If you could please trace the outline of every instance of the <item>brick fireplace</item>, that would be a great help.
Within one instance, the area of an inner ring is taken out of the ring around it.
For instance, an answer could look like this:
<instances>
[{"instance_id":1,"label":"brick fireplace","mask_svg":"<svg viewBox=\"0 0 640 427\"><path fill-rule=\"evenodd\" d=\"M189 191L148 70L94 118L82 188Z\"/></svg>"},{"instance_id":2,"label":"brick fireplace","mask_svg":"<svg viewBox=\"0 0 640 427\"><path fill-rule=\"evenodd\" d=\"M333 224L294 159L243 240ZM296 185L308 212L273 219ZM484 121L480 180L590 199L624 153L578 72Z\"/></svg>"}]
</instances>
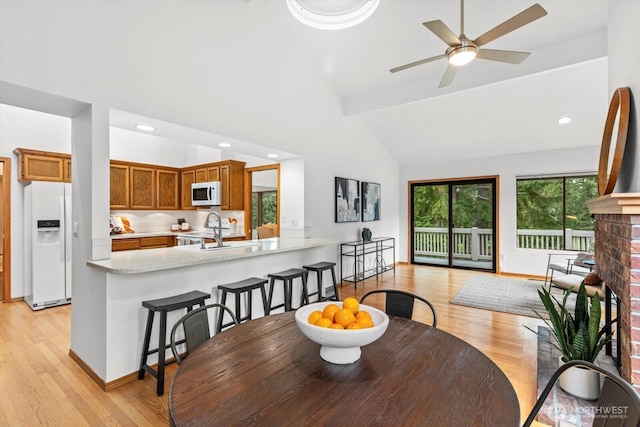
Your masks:
<instances>
[{"instance_id":1,"label":"brick fireplace","mask_svg":"<svg viewBox=\"0 0 640 427\"><path fill-rule=\"evenodd\" d=\"M617 194L613 193L586 202L595 218L596 270L605 283L616 295L618 299L619 328L620 334L617 343L619 348L621 373L622 377L632 383L640 392L640 193L627 193Z\"/></svg>"}]
</instances>

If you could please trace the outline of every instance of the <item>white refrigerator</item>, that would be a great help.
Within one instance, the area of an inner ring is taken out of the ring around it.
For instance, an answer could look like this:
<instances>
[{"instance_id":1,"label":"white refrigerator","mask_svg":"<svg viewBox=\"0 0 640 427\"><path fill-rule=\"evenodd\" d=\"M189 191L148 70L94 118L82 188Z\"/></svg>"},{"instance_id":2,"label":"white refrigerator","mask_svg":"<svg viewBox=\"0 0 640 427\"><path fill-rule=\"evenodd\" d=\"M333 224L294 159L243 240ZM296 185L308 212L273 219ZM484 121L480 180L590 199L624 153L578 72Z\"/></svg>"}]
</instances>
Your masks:
<instances>
[{"instance_id":1,"label":"white refrigerator","mask_svg":"<svg viewBox=\"0 0 640 427\"><path fill-rule=\"evenodd\" d=\"M68 304L71 300L71 184L63 183L34 181L24 188L25 239L25 300L34 311L55 305Z\"/></svg>"}]
</instances>

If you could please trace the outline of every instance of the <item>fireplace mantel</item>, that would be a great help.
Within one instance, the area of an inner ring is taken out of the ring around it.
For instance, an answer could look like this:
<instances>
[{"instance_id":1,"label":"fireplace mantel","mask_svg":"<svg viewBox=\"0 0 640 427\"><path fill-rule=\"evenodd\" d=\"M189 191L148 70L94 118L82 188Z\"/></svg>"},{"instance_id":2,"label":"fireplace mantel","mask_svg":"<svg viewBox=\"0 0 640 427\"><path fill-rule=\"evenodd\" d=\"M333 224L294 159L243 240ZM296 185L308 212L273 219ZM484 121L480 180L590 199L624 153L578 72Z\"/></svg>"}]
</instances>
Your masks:
<instances>
[{"instance_id":1,"label":"fireplace mantel","mask_svg":"<svg viewBox=\"0 0 640 427\"><path fill-rule=\"evenodd\" d=\"M634 215L640 214L640 193L613 193L589 200L586 203L589 208L591 213L596 214L611 214Z\"/></svg>"}]
</instances>

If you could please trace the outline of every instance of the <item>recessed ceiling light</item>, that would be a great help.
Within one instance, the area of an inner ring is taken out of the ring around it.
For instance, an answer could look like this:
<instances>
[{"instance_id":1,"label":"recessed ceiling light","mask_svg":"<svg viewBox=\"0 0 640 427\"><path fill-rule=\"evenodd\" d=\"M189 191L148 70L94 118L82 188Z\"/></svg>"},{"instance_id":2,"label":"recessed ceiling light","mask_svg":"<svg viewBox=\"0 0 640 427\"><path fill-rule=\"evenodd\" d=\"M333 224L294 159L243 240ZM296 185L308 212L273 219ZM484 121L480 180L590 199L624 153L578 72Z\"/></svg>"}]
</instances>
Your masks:
<instances>
[{"instance_id":1,"label":"recessed ceiling light","mask_svg":"<svg viewBox=\"0 0 640 427\"><path fill-rule=\"evenodd\" d=\"M222 142L217 144L219 147L226 148L231 147L231 144L226 142Z\"/></svg>"},{"instance_id":2,"label":"recessed ceiling light","mask_svg":"<svg viewBox=\"0 0 640 427\"><path fill-rule=\"evenodd\" d=\"M562 117L561 117L557 120L558 124L567 124L571 122L572 121L572 117L568 116L564 116Z\"/></svg>"},{"instance_id":3,"label":"recessed ceiling light","mask_svg":"<svg viewBox=\"0 0 640 427\"><path fill-rule=\"evenodd\" d=\"M267 157L270 158L278 158L278 156L279 155L275 154L271 153L273 154L268 154Z\"/></svg>"},{"instance_id":4,"label":"recessed ceiling light","mask_svg":"<svg viewBox=\"0 0 640 427\"><path fill-rule=\"evenodd\" d=\"M335 30L347 28L354 26L362 22L372 15L378 6L380 0L287 0L287 5L293 16L301 22L314 28L326 30Z\"/></svg>"},{"instance_id":5,"label":"recessed ceiling light","mask_svg":"<svg viewBox=\"0 0 640 427\"><path fill-rule=\"evenodd\" d=\"M136 124L135 127L136 129L146 131L154 131L156 128L154 126L143 124Z\"/></svg>"}]
</instances>

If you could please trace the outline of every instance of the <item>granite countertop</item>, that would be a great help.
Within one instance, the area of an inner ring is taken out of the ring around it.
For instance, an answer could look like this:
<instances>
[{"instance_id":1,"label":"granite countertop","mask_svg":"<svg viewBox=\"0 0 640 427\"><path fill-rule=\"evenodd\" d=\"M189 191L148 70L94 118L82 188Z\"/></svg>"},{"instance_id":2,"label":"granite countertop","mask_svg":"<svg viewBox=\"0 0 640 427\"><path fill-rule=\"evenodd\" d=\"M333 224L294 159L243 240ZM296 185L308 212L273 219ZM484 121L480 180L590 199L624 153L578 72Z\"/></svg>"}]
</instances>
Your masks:
<instances>
[{"instance_id":1,"label":"granite countertop","mask_svg":"<svg viewBox=\"0 0 640 427\"><path fill-rule=\"evenodd\" d=\"M115 240L120 239L150 237L176 236L187 235L197 237L209 237L213 238L213 234L211 232L203 230L181 231L172 231L150 232L138 232L132 233L112 234L111 238ZM222 229L222 238L245 238L245 233L238 233L230 234L228 229Z\"/></svg>"},{"instance_id":2,"label":"granite countertop","mask_svg":"<svg viewBox=\"0 0 640 427\"><path fill-rule=\"evenodd\" d=\"M153 249L113 252L110 259L98 261L86 261L89 266L115 274L136 274L217 262L260 256L338 244L338 240L321 238L268 238L270 239L248 240L224 243L228 247L205 250L199 249L201 245L187 245ZM215 245L207 244L207 249Z\"/></svg>"}]
</instances>

